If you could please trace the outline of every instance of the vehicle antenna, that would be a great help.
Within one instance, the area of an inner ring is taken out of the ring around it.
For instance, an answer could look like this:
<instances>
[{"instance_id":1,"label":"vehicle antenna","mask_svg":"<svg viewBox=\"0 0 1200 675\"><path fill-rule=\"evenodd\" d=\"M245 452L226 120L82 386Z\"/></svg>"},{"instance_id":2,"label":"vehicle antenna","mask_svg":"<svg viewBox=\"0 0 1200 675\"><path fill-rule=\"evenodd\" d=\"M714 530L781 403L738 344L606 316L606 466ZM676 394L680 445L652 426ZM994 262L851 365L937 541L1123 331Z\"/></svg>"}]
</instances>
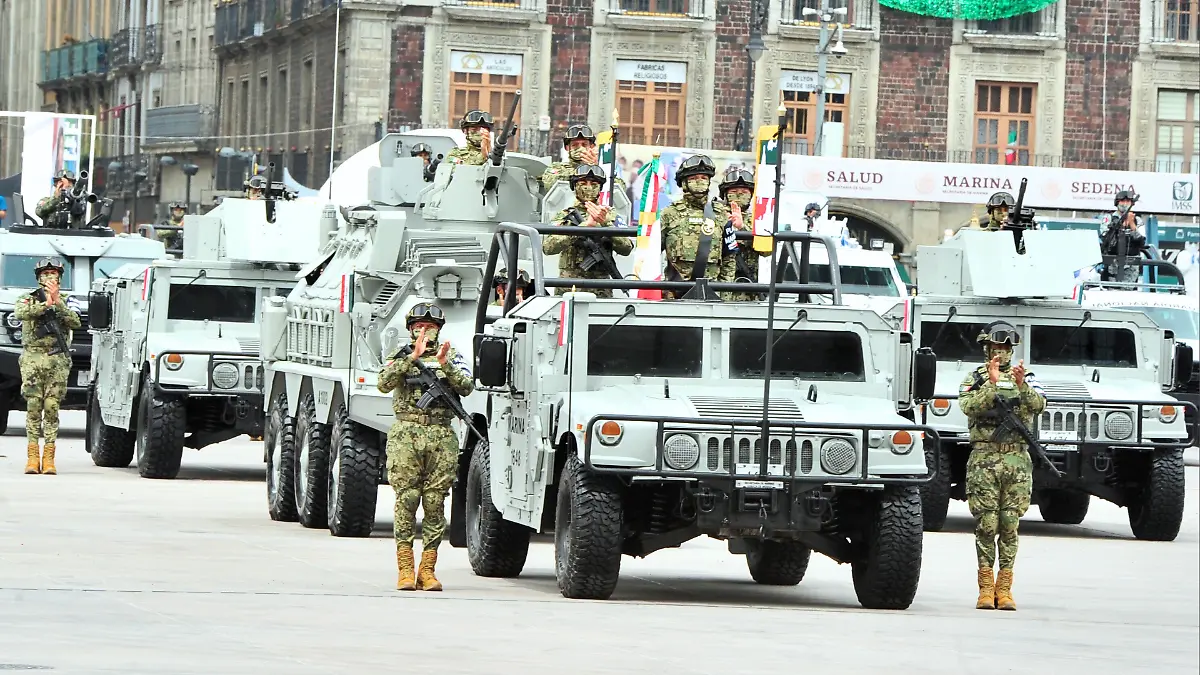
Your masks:
<instances>
[{"instance_id":1,"label":"vehicle antenna","mask_svg":"<svg viewBox=\"0 0 1200 675\"><path fill-rule=\"evenodd\" d=\"M769 436L769 406L773 348L773 323L775 314L777 266L778 253L776 235L778 234L780 211L780 201L782 182L782 135L787 123L785 106L781 103L777 111L778 115L777 128L775 135L776 150L775 175L775 194L774 209L771 230L771 275L769 281L764 380L763 409L760 463L760 474L766 475L770 447Z\"/></svg>"}]
</instances>

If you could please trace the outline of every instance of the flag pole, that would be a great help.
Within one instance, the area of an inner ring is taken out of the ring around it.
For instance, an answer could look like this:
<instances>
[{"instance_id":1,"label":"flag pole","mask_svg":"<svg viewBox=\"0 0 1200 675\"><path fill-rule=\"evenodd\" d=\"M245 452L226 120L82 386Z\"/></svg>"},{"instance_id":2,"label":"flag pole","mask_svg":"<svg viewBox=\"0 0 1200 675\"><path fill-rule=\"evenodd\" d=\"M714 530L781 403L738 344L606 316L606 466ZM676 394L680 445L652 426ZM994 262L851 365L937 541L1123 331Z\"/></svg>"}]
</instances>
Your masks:
<instances>
[{"instance_id":1,"label":"flag pole","mask_svg":"<svg viewBox=\"0 0 1200 675\"><path fill-rule=\"evenodd\" d=\"M336 129L338 98L338 78L340 27L340 17L342 5L342 1L338 0L335 13L335 38L333 42L333 93L331 109L330 154L328 170L329 198L332 199L334 162L334 154L336 146Z\"/></svg>"}]
</instances>

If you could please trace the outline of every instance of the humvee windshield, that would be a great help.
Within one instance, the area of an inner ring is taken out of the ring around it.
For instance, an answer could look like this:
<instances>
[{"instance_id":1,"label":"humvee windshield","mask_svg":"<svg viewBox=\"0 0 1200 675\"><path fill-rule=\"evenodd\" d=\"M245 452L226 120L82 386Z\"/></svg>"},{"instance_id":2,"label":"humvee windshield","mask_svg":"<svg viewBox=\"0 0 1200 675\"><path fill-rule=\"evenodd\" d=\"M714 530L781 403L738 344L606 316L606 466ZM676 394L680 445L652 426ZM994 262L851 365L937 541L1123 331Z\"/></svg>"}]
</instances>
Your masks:
<instances>
[{"instance_id":1,"label":"humvee windshield","mask_svg":"<svg viewBox=\"0 0 1200 675\"><path fill-rule=\"evenodd\" d=\"M773 334L777 341L772 358L772 377L819 380L862 381L864 377L862 344L858 334L846 331L793 330L784 333L777 331ZM765 375L765 360L761 358L766 347L766 329L730 329L730 374L731 378L758 379Z\"/></svg>"},{"instance_id":2,"label":"humvee windshield","mask_svg":"<svg viewBox=\"0 0 1200 675\"><path fill-rule=\"evenodd\" d=\"M40 259L49 256L39 255L35 256L27 255L2 255L0 259L0 284L6 287L31 288L37 285L34 273L34 269ZM73 261L69 258L58 257L64 263L64 270L60 284L60 290L72 290L73 274Z\"/></svg>"},{"instance_id":3,"label":"humvee windshield","mask_svg":"<svg viewBox=\"0 0 1200 675\"><path fill-rule=\"evenodd\" d=\"M1139 306L1129 305L1116 308L1142 311L1160 327L1173 331L1176 339L1193 340L1200 339L1200 312L1178 308L1157 306Z\"/></svg>"},{"instance_id":4,"label":"humvee windshield","mask_svg":"<svg viewBox=\"0 0 1200 675\"><path fill-rule=\"evenodd\" d=\"M921 322L921 346L931 348L939 361L982 361L983 357L982 348L975 340L986 323L950 323L943 328L943 321L933 320Z\"/></svg>"},{"instance_id":5,"label":"humvee windshield","mask_svg":"<svg viewBox=\"0 0 1200 675\"><path fill-rule=\"evenodd\" d=\"M895 283L891 270L883 267L874 267L847 265L839 265L842 288L842 292L848 294L894 297L899 297L901 294ZM810 264L810 283L831 284L829 264ZM785 281L795 283L799 280L791 265L785 267Z\"/></svg>"},{"instance_id":6,"label":"humvee windshield","mask_svg":"<svg viewBox=\"0 0 1200 675\"><path fill-rule=\"evenodd\" d=\"M148 259L123 258L113 257L102 257L93 260L93 273L96 278L108 278L118 269L126 264L133 263L148 265L153 261Z\"/></svg>"},{"instance_id":7,"label":"humvee windshield","mask_svg":"<svg viewBox=\"0 0 1200 675\"><path fill-rule=\"evenodd\" d=\"M1122 328L1091 328L1085 327L1075 330L1075 326L1033 326L1028 354L1031 362L1048 365L1080 365L1133 368L1137 366L1137 356L1135 336L1131 330Z\"/></svg>"},{"instance_id":8,"label":"humvee windshield","mask_svg":"<svg viewBox=\"0 0 1200 675\"><path fill-rule=\"evenodd\" d=\"M255 322L257 286L229 286L190 284L184 282L171 284L167 320L203 321L207 320L211 321L251 323Z\"/></svg>"},{"instance_id":9,"label":"humvee windshield","mask_svg":"<svg viewBox=\"0 0 1200 675\"><path fill-rule=\"evenodd\" d=\"M601 324L589 326L589 341L593 346L589 347L587 373L593 376L629 376L638 374L646 376L700 377L702 368L703 333L701 328L682 326L644 326L619 324L614 326ZM600 343L595 341L607 331Z\"/></svg>"}]
</instances>

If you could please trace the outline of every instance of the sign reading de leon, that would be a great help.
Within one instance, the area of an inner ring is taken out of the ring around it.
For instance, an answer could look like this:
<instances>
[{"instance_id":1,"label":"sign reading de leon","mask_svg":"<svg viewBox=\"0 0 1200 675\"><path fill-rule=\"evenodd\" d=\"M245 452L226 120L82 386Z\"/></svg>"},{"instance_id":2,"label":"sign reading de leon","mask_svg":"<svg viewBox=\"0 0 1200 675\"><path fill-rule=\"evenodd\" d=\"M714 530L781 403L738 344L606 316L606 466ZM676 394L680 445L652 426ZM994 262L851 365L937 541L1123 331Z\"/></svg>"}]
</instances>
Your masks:
<instances>
[{"instance_id":1,"label":"sign reading de leon","mask_svg":"<svg viewBox=\"0 0 1200 675\"><path fill-rule=\"evenodd\" d=\"M819 74L813 71L803 71L783 70L780 79L780 88L784 91L815 92ZM851 74L833 73L826 73L824 90L826 94L846 94L850 92Z\"/></svg>"},{"instance_id":2,"label":"sign reading de leon","mask_svg":"<svg viewBox=\"0 0 1200 675\"><path fill-rule=\"evenodd\" d=\"M649 81L669 83L686 83L687 63L656 61L626 60L616 60L616 81Z\"/></svg>"},{"instance_id":3,"label":"sign reading de leon","mask_svg":"<svg viewBox=\"0 0 1200 675\"><path fill-rule=\"evenodd\" d=\"M451 71L457 73L483 73L483 74L520 77L522 74L523 56L515 54L498 54L463 51L451 51Z\"/></svg>"}]
</instances>

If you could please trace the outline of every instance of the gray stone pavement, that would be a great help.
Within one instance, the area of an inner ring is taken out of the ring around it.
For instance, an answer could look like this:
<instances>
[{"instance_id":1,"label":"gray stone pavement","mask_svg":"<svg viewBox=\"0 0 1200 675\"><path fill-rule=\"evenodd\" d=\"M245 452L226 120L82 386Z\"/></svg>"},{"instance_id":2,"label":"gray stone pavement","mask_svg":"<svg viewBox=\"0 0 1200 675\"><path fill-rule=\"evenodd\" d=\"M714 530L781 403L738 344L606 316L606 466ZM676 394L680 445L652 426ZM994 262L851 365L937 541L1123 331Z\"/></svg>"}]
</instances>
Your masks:
<instances>
[{"instance_id":1,"label":"gray stone pavement","mask_svg":"<svg viewBox=\"0 0 1200 675\"><path fill-rule=\"evenodd\" d=\"M58 476L24 476L23 417L13 412L9 434L0 439L0 671L146 674L503 673L526 674L798 672L976 675L998 673L1193 674L1200 670L1200 515L1196 469L1187 469L1189 505L1183 532L1174 543L1151 543L1132 540L1124 511L1095 499L1082 527L1043 524L1034 509L1024 518L1015 589L1018 613L974 611L975 568L969 516L963 504L955 502L947 532L926 535L921 588L913 606L905 612L866 611L855 600L849 568L815 555L806 580L794 588L759 587L750 580L742 558L729 555L720 542L701 540L639 560L625 558L621 583L611 601L566 601L554 586L552 545L546 539L533 544L524 574L512 581L474 577L463 551L443 546L439 574L447 590L442 593L397 593L390 527L390 490L381 487L377 531L368 539L337 539L322 531L268 520L260 445L243 439L187 455L177 481L140 480L134 469L97 469L83 451L82 413L66 413Z\"/></svg>"}]
</instances>

